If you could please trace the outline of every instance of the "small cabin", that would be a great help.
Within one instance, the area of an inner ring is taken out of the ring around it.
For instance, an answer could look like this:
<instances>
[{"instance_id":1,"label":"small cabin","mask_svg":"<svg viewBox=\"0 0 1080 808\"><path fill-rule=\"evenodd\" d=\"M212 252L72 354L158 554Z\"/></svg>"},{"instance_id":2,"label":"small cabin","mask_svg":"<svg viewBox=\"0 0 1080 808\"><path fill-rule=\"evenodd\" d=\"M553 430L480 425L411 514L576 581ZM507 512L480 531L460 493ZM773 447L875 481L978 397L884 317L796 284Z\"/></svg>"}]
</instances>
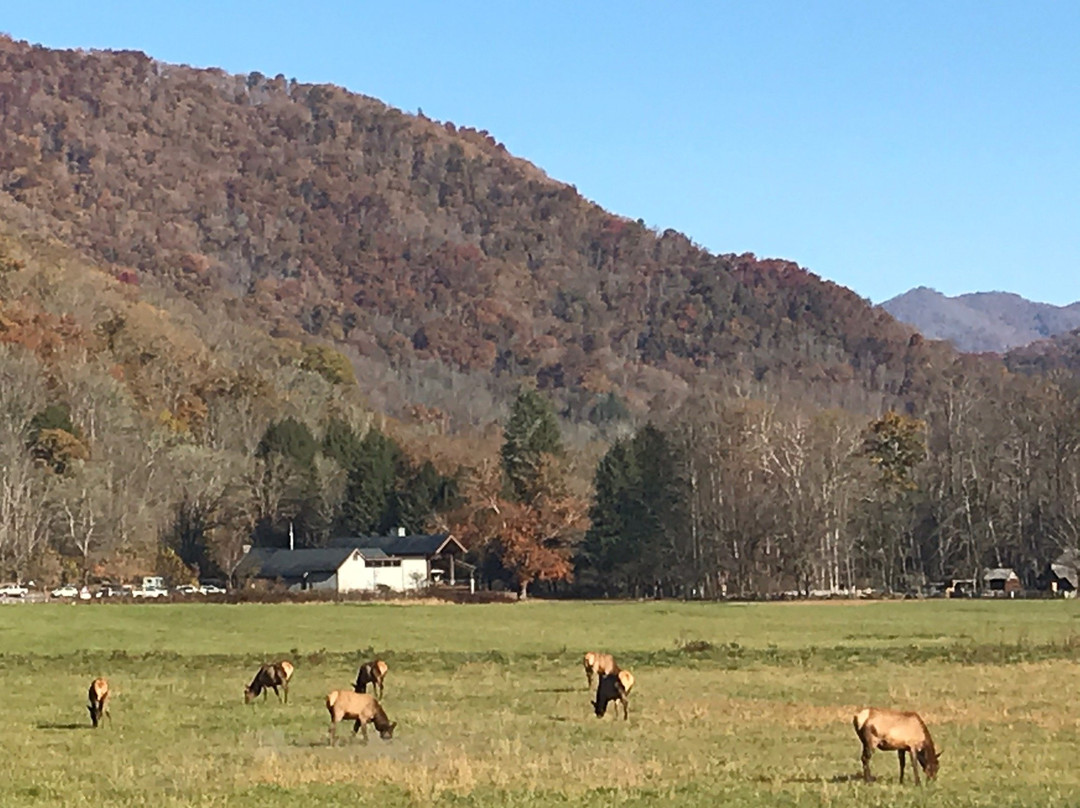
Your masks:
<instances>
[{"instance_id":1,"label":"small cabin","mask_svg":"<svg viewBox=\"0 0 1080 808\"><path fill-rule=\"evenodd\" d=\"M983 594L991 596L998 596L1013 597L1024 590L1017 572L1010 568L985 569L982 577L983 587Z\"/></svg>"}]
</instances>

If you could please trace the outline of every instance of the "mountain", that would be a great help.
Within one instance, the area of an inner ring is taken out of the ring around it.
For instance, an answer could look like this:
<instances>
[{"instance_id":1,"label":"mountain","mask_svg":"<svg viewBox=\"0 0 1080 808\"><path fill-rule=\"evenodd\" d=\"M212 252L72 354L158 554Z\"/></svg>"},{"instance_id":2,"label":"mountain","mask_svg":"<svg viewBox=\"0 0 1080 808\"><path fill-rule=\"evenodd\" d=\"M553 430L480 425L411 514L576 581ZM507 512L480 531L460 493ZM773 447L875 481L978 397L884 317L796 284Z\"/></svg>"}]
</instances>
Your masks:
<instances>
[{"instance_id":1,"label":"mountain","mask_svg":"<svg viewBox=\"0 0 1080 808\"><path fill-rule=\"evenodd\" d=\"M929 340L869 301L788 261L708 252L684 235L604 210L475 129L413 116L337 87L163 64L137 52L54 51L0 37L0 465L0 577L55 581L158 572L178 583L208 570L228 575L248 544L322 546L336 536L461 526L488 582L568 574L570 549L584 546L580 569L618 587L699 581L744 592L878 585L895 590L985 567L1012 565L1033 585L1043 562L1075 540L1080 502L1066 495L1079 477L1079 335L1056 338L1001 356L957 353L947 342ZM534 471L537 499L501 508L508 458ZM626 506L595 513L593 542L577 543L592 489ZM552 449L520 452L535 417L554 427ZM631 544L618 526L605 511L631 518ZM520 570L539 556L549 569Z\"/></svg>"},{"instance_id":2,"label":"mountain","mask_svg":"<svg viewBox=\"0 0 1080 808\"><path fill-rule=\"evenodd\" d=\"M881 307L900 321L909 324L931 339L948 340L959 350L973 353L990 352L1001 353L1061 334L1080 327L1080 302L1062 307L1030 301L1016 294L1001 292L975 293L949 297L927 287L918 287L882 303Z\"/></svg>"},{"instance_id":3,"label":"mountain","mask_svg":"<svg viewBox=\"0 0 1080 808\"><path fill-rule=\"evenodd\" d=\"M513 389L526 380L548 393L567 419L587 424L670 411L694 389L789 392L820 404L876 412L884 401L918 398L928 368L947 362L941 347L920 341L883 310L787 261L707 252L673 229L660 233L640 222L607 212L529 163L514 157L487 132L413 116L338 87L164 64L137 52L56 51L3 38L0 49L0 187L38 231L56 237L137 284L152 285L204 307L213 305L276 336L332 342L350 359L374 408L399 415L418 405L442 411L455 426L482 426L499 416Z\"/></svg>"}]
</instances>

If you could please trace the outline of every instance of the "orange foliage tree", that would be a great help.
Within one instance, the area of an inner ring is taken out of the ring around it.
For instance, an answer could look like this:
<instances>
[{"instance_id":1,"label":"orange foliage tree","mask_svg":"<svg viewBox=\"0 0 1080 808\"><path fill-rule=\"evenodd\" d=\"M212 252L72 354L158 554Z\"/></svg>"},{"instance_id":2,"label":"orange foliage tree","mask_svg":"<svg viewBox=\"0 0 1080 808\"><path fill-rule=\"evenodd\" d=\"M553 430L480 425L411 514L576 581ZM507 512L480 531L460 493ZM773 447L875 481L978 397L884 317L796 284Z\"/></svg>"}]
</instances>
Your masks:
<instances>
[{"instance_id":1,"label":"orange foliage tree","mask_svg":"<svg viewBox=\"0 0 1080 808\"><path fill-rule=\"evenodd\" d=\"M587 502L565 493L556 469L550 465L538 494L529 502L515 502L502 495L503 483L500 465L491 460L485 460L476 467L466 493L466 504L458 513L452 531L471 548L486 550L496 555L506 569L512 573L519 588L519 599L526 600L531 582L568 580L573 572L572 553L587 524Z\"/></svg>"}]
</instances>

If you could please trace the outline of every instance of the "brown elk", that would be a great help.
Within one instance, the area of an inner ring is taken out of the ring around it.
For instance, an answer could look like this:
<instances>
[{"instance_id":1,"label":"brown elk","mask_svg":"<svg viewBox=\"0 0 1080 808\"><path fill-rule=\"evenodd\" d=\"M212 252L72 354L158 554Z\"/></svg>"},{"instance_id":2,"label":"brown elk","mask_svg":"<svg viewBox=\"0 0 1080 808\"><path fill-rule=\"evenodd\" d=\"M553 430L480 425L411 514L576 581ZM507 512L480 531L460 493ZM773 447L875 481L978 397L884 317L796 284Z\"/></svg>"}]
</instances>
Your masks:
<instances>
[{"instance_id":1,"label":"brown elk","mask_svg":"<svg viewBox=\"0 0 1080 808\"><path fill-rule=\"evenodd\" d=\"M366 723L373 723L381 738L385 740L391 740L397 722L390 722L384 710L373 695L344 690L336 690L329 693L326 698L326 706L330 715L330 746L336 743L336 725L343 720L354 720L353 735L361 730L364 743L368 741Z\"/></svg>"},{"instance_id":2,"label":"brown elk","mask_svg":"<svg viewBox=\"0 0 1080 808\"><path fill-rule=\"evenodd\" d=\"M288 685L294 671L294 666L287 660L274 663L266 663L262 665L252 681L244 690L245 703L251 703L261 692L265 702L268 692L271 688L282 702L282 696L279 687L284 691L284 703L288 703Z\"/></svg>"},{"instance_id":3,"label":"brown elk","mask_svg":"<svg viewBox=\"0 0 1080 808\"><path fill-rule=\"evenodd\" d=\"M910 753L916 786L920 783L919 766L923 768L928 780L933 780L938 771L941 754L935 747L927 726L917 713L875 708L864 708L853 717L854 728L862 743L863 778L869 782L871 778L869 763L874 750L897 751L899 756L900 782L903 783L906 755Z\"/></svg>"},{"instance_id":4,"label":"brown elk","mask_svg":"<svg viewBox=\"0 0 1080 808\"><path fill-rule=\"evenodd\" d=\"M357 693L365 693L368 684L373 684L373 691L379 699L383 698L385 676L388 670L388 665L380 658L360 665L353 691Z\"/></svg>"},{"instance_id":5,"label":"brown elk","mask_svg":"<svg viewBox=\"0 0 1080 808\"><path fill-rule=\"evenodd\" d=\"M98 726L103 716L107 716L111 723L111 715L107 706L110 693L109 684L105 678L99 677L91 682L88 692L88 708L94 729Z\"/></svg>"},{"instance_id":6,"label":"brown elk","mask_svg":"<svg viewBox=\"0 0 1080 808\"><path fill-rule=\"evenodd\" d=\"M594 675L604 675L616 673L619 669L612 655L590 651L584 654L583 663L584 668L587 678L588 687L592 687Z\"/></svg>"},{"instance_id":7,"label":"brown elk","mask_svg":"<svg viewBox=\"0 0 1080 808\"><path fill-rule=\"evenodd\" d=\"M617 670L613 673L601 674L598 683L596 698L592 703L597 717L603 717L606 713L608 705L611 701L619 701L623 708L625 721L628 717L628 695L634 684L634 677L628 670Z\"/></svg>"}]
</instances>

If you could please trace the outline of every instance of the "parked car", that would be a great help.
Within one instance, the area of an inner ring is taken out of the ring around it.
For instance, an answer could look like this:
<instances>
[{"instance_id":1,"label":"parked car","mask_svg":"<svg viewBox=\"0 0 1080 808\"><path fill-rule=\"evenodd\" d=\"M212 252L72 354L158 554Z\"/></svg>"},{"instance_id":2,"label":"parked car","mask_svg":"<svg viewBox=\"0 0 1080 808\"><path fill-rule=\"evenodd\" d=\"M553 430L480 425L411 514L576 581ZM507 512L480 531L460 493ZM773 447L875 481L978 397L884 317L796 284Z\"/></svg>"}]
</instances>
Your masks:
<instances>
[{"instance_id":1,"label":"parked car","mask_svg":"<svg viewBox=\"0 0 1080 808\"><path fill-rule=\"evenodd\" d=\"M129 585L122 585L107 583L103 583L93 597L100 599L106 598L131 596L133 588Z\"/></svg>"},{"instance_id":2,"label":"parked car","mask_svg":"<svg viewBox=\"0 0 1080 808\"><path fill-rule=\"evenodd\" d=\"M175 588L175 593L183 595L198 595L203 594L201 587L189 584L184 584Z\"/></svg>"},{"instance_id":3,"label":"parked car","mask_svg":"<svg viewBox=\"0 0 1080 808\"><path fill-rule=\"evenodd\" d=\"M215 584L204 584L199 587L202 595L213 595L226 594L227 590L224 588Z\"/></svg>"},{"instance_id":4,"label":"parked car","mask_svg":"<svg viewBox=\"0 0 1080 808\"><path fill-rule=\"evenodd\" d=\"M79 589L71 584L65 585L51 591L50 595L54 598L74 598L79 596Z\"/></svg>"},{"instance_id":5,"label":"parked car","mask_svg":"<svg viewBox=\"0 0 1080 808\"><path fill-rule=\"evenodd\" d=\"M17 583L5 583L0 585L0 597L22 598L30 592L27 587Z\"/></svg>"},{"instance_id":6,"label":"parked car","mask_svg":"<svg viewBox=\"0 0 1080 808\"><path fill-rule=\"evenodd\" d=\"M147 588L143 587L134 589L131 594L135 598L152 598L154 599L168 596L169 592L167 588Z\"/></svg>"},{"instance_id":7,"label":"parked car","mask_svg":"<svg viewBox=\"0 0 1080 808\"><path fill-rule=\"evenodd\" d=\"M158 598L168 596L169 591L164 585L163 578L159 576L147 576L142 578L142 587L132 590L132 596L136 598Z\"/></svg>"}]
</instances>

